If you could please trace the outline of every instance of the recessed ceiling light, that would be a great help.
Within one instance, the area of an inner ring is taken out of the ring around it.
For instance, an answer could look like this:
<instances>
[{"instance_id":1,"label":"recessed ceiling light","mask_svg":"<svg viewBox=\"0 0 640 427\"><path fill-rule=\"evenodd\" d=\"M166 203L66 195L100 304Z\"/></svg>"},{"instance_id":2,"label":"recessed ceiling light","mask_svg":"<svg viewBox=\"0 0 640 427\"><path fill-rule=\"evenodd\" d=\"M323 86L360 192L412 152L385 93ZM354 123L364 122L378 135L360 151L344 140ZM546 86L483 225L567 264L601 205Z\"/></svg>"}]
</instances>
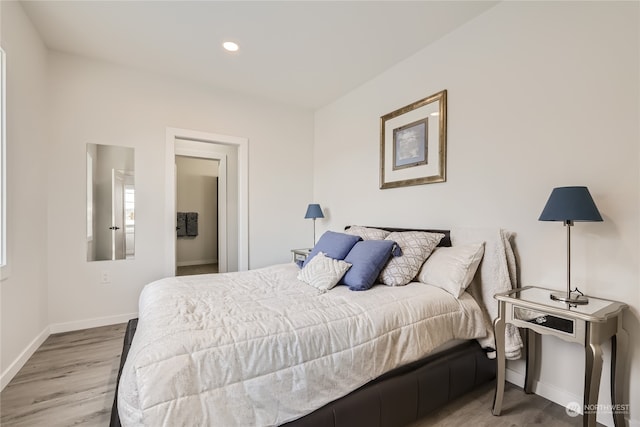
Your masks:
<instances>
[{"instance_id":1,"label":"recessed ceiling light","mask_svg":"<svg viewBox=\"0 0 640 427\"><path fill-rule=\"evenodd\" d=\"M224 49L230 52L235 52L239 50L239 48L238 44L235 43L230 41L226 41L228 42L224 42L223 45Z\"/></svg>"}]
</instances>

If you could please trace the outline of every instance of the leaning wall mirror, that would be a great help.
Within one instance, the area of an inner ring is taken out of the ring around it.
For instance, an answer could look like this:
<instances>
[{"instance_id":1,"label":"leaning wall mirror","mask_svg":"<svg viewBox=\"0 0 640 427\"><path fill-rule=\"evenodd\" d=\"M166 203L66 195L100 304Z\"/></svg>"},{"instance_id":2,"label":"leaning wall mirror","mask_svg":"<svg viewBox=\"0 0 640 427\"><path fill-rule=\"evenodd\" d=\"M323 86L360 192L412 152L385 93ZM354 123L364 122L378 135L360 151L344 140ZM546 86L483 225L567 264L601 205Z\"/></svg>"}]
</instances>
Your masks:
<instances>
[{"instance_id":1,"label":"leaning wall mirror","mask_svg":"<svg viewBox=\"0 0 640 427\"><path fill-rule=\"evenodd\" d=\"M86 152L87 170L87 261L133 259L135 251L135 213L134 148L88 143Z\"/></svg>"}]
</instances>

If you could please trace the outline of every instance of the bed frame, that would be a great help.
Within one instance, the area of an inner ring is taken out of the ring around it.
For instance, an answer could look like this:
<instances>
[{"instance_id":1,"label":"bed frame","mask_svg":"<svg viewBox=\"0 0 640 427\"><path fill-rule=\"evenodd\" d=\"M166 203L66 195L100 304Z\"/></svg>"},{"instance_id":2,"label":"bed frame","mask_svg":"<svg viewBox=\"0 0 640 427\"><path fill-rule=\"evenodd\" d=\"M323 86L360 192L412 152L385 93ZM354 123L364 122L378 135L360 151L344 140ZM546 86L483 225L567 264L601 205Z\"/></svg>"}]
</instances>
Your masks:
<instances>
[{"instance_id":1,"label":"bed frame","mask_svg":"<svg viewBox=\"0 0 640 427\"><path fill-rule=\"evenodd\" d=\"M343 397L332 402L301 418L285 424L288 427L401 427L419 419L479 386L495 378L496 365L494 360L489 359L476 340L470 340L444 351L407 365L398 368L385 374ZM116 390L111 416L110 427L121 427L117 409L117 393L121 374L137 325L137 319L131 319L128 324L125 334L123 350L117 379ZM438 246L451 246L450 233L446 230L416 230L445 233L445 236ZM410 231L406 229L376 227L391 231Z\"/></svg>"}]
</instances>

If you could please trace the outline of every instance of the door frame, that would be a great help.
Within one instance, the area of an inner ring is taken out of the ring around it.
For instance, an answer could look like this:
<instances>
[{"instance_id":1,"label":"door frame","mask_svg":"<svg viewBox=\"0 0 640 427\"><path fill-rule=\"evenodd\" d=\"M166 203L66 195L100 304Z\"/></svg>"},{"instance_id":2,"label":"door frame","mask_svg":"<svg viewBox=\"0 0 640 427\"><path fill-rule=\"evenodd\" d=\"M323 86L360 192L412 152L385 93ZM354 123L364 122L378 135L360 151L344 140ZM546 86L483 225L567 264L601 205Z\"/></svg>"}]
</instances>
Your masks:
<instances>
[{"instance_id":1,"label":"door frame","mask_svg":"<svg viewBox=\"0 0 640 427\"><path fill-rule=\"evenodd\" d=\"M174 277L176 269L176 235L175 231L176 193L176 169L175 165L176 147L176 140L182 140L232 146L236 146L238 154L238 271L246 271L249 267L248 179L248 138L203 132L194 130L166 127L166 136L165 179L165 263L166 267L165 274Z\"/></svg>"}]
</instances>

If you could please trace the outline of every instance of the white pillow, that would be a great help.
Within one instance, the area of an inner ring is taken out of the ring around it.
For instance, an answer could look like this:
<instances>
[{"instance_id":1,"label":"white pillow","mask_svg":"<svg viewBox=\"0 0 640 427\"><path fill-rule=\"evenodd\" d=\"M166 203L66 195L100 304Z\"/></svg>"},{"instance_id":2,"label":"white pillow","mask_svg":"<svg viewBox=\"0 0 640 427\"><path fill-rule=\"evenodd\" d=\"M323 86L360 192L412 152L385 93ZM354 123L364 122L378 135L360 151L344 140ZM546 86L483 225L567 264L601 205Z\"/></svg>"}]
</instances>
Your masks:
<instances>
[{"instance_id":1,"label":"white pillow","mask_svg":"<svg viewBox=\"0 0 640 427\"><path fill-rule=\"evenodd\" d=\"M423 265L417 277L420 282L442 288L457 298L462 295L471 282L482 259L484 252L484 242L481 243L460 245L458 246L436 248Z\"/></svg>"},{"instance_id":2,"label":"white pillow","mask_svg":"<svg viewBox=\"0 0 640 427\"><path fill-rule=\"evenodd\" d=\"M340 260L336 260L328 257L322 252L320 252L307 263L299 272L297 278L322 291L326 291L332 289L340 280L352 264Z\"/></svg>"}]
</instances>

